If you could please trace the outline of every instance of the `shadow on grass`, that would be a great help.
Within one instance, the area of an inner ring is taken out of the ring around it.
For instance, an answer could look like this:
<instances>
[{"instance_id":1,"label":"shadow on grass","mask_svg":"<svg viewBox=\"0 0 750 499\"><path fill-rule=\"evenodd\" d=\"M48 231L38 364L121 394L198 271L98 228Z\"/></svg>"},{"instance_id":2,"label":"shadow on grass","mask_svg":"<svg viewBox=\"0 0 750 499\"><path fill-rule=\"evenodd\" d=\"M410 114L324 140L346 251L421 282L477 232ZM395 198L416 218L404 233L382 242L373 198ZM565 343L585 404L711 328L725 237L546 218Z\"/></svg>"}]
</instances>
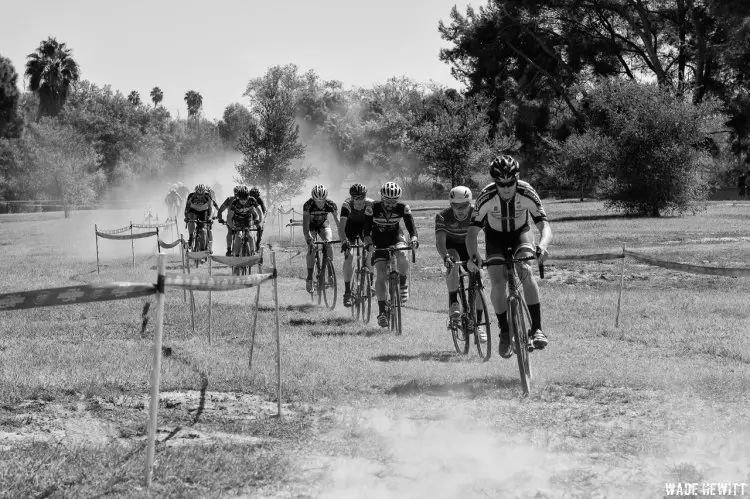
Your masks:
<instances>
[{"instance_id":1,"label":"shadow on grass","mask_svg":"<svg viewBox=\"0 0 750 499\"><path fill-rule=\"evenodd\" d=\"M566 222L589 221L606 220L621 219L625 220L628 219L637 218L635 216L619 214L607 214L605 215L591 215L571 216L567 216L550 219L550 222Z\"/></svg>"},{"instance_id":2,"label":"shadow on grass","mask_svg":"<svg viewBox=\"0 0 750 499\"><path fill-rule=\"evenodd\" d=\"M380 355L372 358L371 360L382 362L410 361L414 360L425 361L450 362L459 362L466 357L454 352L442 351L434 351L432 352L423 352L415 355L395 354Z\"/></svg>"},{"instance_id":3,"label":"shadow on grass","mask_svg":"<svg viewBox=\"0 0 750 499\"><path fill-rule=\"evenodd\" d=\"M304 312L308 312L318 307L317 306L308 302L307 304L301 304L282 306L279 307L279 310L291 311ZM258 307L258 310L263 311L274 311L275 307L267 305L262 305Z\"/></svg>"},{"instance_id":4,"label":"shadow on grass","mask_svg":"<svg viewBox=\"0 0 750 499\"><path fill-rule=\"evenodd\" d=\"M374 327L369 328L350 331L344 330L322 331L312 331L310 336L317 337L334 337L357 336L371 337L390 334L390 331L384 328Z\"/></svg>"},{"instance_id":5,"label":"shadow on grass","mask_svg":"<svg viewBox=\"0 0 750 499\"><path fill-rule=\"evenodd\" d=\"M422 381L414 380L388 389L384 392L389 395L404 396L416 396L420 395L441 396L464 396L470 398L474 398L491 393L496 394L499 389L520 389L520 383L517 378L505 378L494 376L489 378L473 379L461 382L453 383L426 383Z\"/></svg>"},{"instance_id":6,"label":"shadow on grass","mask_svg":"<svg viewBox=\"0 0 750 499\"><path fill-rule=\"evenodd\" d=\"M331 317L329 318L317 318L313 319L303 318L293 318L289 320L289 324L294 326L307 325L341 326L357 322L353 319L345 317Z\"/></svg>"}]
</instances>

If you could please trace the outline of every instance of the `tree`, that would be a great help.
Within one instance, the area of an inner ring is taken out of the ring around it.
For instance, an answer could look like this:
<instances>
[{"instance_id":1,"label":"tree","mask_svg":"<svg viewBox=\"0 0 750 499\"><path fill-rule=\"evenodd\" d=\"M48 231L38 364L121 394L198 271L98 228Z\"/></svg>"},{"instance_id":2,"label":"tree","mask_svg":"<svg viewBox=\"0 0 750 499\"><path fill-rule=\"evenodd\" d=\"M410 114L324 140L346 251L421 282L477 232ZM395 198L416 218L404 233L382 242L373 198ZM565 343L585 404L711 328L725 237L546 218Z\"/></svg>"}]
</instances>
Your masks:
<instances>
[{"instance_id":1,"label":"tree","mask_svg":"<svg viewBox=\"0 0 750 499\"><path fill-rule=\"evenodd\" d=\"M551 166L550 176L557 180L556 184L557 188L569 187L580 191L580 201L584 200L585 192L591 188L596 187L609 167L615 163L617 149L612 138L604 136L598 129L591 129L579 134L573 134L566 139L558 152L558 161Z\"/></svg>"},{"instance_id":2,"label":"tree","mask_svg":"<svg viewBox=\"0 0 750 499\"><path fill-rule=\"evenodd\" d=\"M291 167L294 161L304 157L305 147L299 140L299 126L296 122L293 90L285 76L284 67L276 66L269 69L265 76L249 81L244 95L249 97L251 102L250 110L254 118L240 138L237 148L244 156L242 163L236 166L241 181L262 186L265 190L270 204L284 202L301 193L306 179L314 172L310 167Z\"/></svg>"},{"instance_id":3,"label":"tree","mask_svg":"<svg viewBox=\"0 0 750 499\"><path fill-rule=\"evenodd\" d=\"M141 100L140 95L137 91L133 90L128 95L127 100L134 106L140 106L141 104Z\"/></svg>"},{"instance_id":4,"label":"tree","mask_svg":"<svg viewBox=\"0 0 750 499\"><path fill-rule=\"evenodd\" d=\"M203 100L201 94L193 90L189 90L184 97L184 101L186 102L188 110L188 118L194 118L198 116L201 110Z\"/></svg>"},{"instance_id":5,"label":"tree","mask_svg":"<svg viewBox=\"0 0 750 499\"><path fill-rule=\"evenodd\" d=\"M665 212L679 212L695 211L702 207L710 191L711 157L702 145L711 132L721 129L726 118L720 114L717 101L709 101L696 105L688 98L682 97L657 84L642 84L613 78L597 81L587 94L584 107L590 131L589 137L581 136L578 143L591 139L596 131L611 152L603 163L599 189L606 201L605 206L637 215L659 216ZM576 155L568 153L568 157L574 159Z\"/></svg>"},{"instance_id":6,"label":"tree","mask_svg":"<svg viewBox=\"0 0 750 499\"><path fill-rule=\"evenodd\" d=\"M226 107L223 114L223 119L218 122L218 130L225 147L234 149L239 142L241 135L249 128L253 118L249 110L243 105L239 103L233 103Z\"/></svg>"},{"instance_id":7,"label":"tree","mask_svg":"<svg viewBox=\"0 0 750 499\"><path fill-rule=\"evenodd\" d=\"M66 43L59 43L55 38L51 37L41 42L36 51L28 55L25 74L29 82L29 90L38 94L39 98L39 116L56 116L65 104L71 84L79 79L79 67L77 63L72 57L72 51L66 47Z\"/></svg>"},{"instance_id":8,"label":"tree","mask_svg":"<svg viewBox=\"0 0 750 499\"><path fill-rule=\"evenodd\" d=\"M150 96L155 108L162 102L163 98L163 92L158 86L154 86L150 93Z\"/></svg>"},{"instance_id":9,"label":"tree","mask_svg":"<svg viewBox=\"0 0 750 499\"><path fill-rule=\"evenodd\" d=\"M16 137L20 132L21 119L18 114L18 107L20 95L17 85L17 80L18 76L10 60L0 56L0 138Z\"/></svg>"}]
</instances>

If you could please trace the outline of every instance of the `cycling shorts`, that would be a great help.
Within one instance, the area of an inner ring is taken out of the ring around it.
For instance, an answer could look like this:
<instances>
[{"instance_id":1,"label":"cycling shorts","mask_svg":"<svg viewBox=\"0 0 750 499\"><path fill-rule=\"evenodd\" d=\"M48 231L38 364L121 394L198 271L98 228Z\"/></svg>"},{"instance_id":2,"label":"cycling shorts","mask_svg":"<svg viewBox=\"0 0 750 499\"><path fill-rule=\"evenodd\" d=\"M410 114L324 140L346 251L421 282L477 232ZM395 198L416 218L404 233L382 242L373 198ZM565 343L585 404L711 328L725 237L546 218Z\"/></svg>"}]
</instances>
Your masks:
<instances>
[{"instance_id":1,"label":"cycling shorts","mask_svg":"<svg viewBox=\"0 0 750 499\"><path fill-rule=\"evenodd\" d=\"M333 240L332 235L332 231L331 227L315 226L311 225L309 229L310 235L314 241L317 235L318 240L323 241L329 241Z\"/></svg>"},{"instance_id":2,"label":"cycling shorts","mask_svg":"<svg viewBox=\"0 0 750 499\"><path fill-rule=\"evenodd\" d=\"M516 231L510 232L504 232L496 231L487 226L485 229L486 253L486 260L493 257L506 258L512 257L522 247L526 247L534 251L535 247L534 235L529 225L527 224ZM512 248L512 252L509 256L507 248Z\"/></svg>"},{"instance_id":3,"label":"cycling shorts","mask_svg":"<svg viewBox=\"0 0 750 499\"><path fill-rule=\"evenodd\" d=\"M466 244L447 239L446 242L446 247L449 251L448 255L452 255L451 254L450 250L455 250L458 254L460 261L467 262L469 258L468 250Z\"/></svg>"},{"instance_id":4,"label":"cycling shorts","mask_svg":"<svg viewBox=\"0 0 750 499\"><path fill-rule=\"evenodd\" d=\"M371 261L373 265L380 261L388 261L390 257L388 247L393 245L404 244L406 243L403 233L392 233L396 237L392 237L387 240L387 244L383 244L383 239L377 241L382 244L375 244L375 249L372 254Z\"/></svg>"},{"instance_id":5,"label":"cycling shorts","mask_svg":"<svg viewBox=\"0 0 750 499\"><path fill-rule=\"evenodd\" d=\"M210 215L208 210L198 211L191 210L186 214L186 218L190 221L194 221L198 220L204 222L210 222Z\"/></svg>"},{"instance_id":6,"label":"cycling shorts","mask_svg":"<svg viewBox=\"0 0 750 499\"><path fill-rule=\"evenodd\" d=\"M348 218L345 227L345 235L348 240L353 243L358 236L362 241L364 238L363 229L364 231L364 223L360 222L354 222Z\"/></svg>"}]
</instances>

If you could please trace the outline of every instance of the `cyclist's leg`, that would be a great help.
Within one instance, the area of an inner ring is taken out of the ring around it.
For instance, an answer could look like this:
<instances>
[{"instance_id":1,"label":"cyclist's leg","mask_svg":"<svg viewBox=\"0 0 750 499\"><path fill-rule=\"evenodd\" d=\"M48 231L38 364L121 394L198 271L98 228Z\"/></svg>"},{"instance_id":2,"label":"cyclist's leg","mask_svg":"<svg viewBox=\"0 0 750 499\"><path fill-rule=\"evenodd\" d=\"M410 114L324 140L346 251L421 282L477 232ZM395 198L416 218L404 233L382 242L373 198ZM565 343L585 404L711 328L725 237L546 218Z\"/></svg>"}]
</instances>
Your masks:
<instances>
[{"instance_id":1,"label":"cyclist's leg","mask_svg":"<svg viewBox=\"0 0 750 499\"><path fill-rule=\"evenodd\" d=\"M397 266L399 274L399 284L402 303L407 303L409 296L409 285L408 281L409 267L409 253L400 250L397 254ZM400 235L398 241L398 245L406 244L403 235Z\"/></svg>"},{"instance_id":2,"label":"cyclist's leg","mask_svg":"<svg viewBox=\"0 0 750 499\"><path fill-rule=\"evenodd\" d=\"M512 355L507 312L507 301L508 295L506 270L504 266L492 266L487 268L491 283L490 300L497 316L499 328L499 344L498 349L500 356L506 358ZM486 228L486 259L497 258L507 258L506 251L508 247L513 245L515 238L514 234L503 233Z\"/></svg>"},{"instance_id":3,"label":"cyclist's leg","mask_svg":"<svg viewBox=\"0 0 750 499\"><path fill-rule=\"evenodd\" d=\"M306 259L307 271L307 275L306 279L308 283L312 283L313 270L315 263L315 246L311 245L308 249ZM316 240L319 229L315 227L310 227L310 236L313 242Z\"/></svg>"},{"instance_id":4,"label":"cyclist's leg","mask_svg":"<svg viewBox=\"0 0 750 499\"><path fill-rule=\"evenodd\" d=\"M195 216L191 211L186 218L188 218L188 230L189 236L188 247L192 249L194 239L195 235Z\"/></svg>"},{"instance_id":5,"label":"cyclist's leg","mask_svg":"<svg viewBox=\"0 0 750 499\"><path fill-rule=\"evenodd\" d=\"M459 287L459 265L457 264L452 266L446 275L446 282L449 300L449 313L451 317L457 317L461 315L458 295ZM458 252L455 248L449 248L447 254L456 262L460 261L461 259Z\"/></svg>"},{"instance_id":6,"label":"cyclist's leg","mask_svg":"<svg viewBox=\"0 0 750 499\"><path fill-rule=\"evenodd\" d=\"M207 242L206 249L210 252L212 252L212 244L213 240L212 229L212 222L209 216L209 218L206 222Z\"/></svg>"},{"instance_id":7,"label":"cyclist's leg","mask_svg":"<svg viewBox=\"0 0 750 499\"><path fill-rule=\"evenodd\" d=\"M385 315L386 305L387 284L386 283L388 278L387 271L389 255L387 250L376 248L373 253L372 262L376 272L375 279L375 292L378 303L378 322L381 327L388 327L388 320Z\"/></svg>"},{"instance_id":8,"label":"cyclist's leg","mask_svg":"<svg viewBox=\"0 0 750 499\"><path fill-rule=\"evenodd\" d=\"M353 251L350 249L345 252L345 255L342 272L344 281L344 295L343 300L344 306L351 306L351 280L353 275L354 259ZM351 244L355 244L357 235L361 232L360 224L352 224L351 222L347 222L345 229L345 237Z\"/></svg>"},{"instance_id":9,"label":"cyclist's leg","mask_svg":"<svg viewBox=\"0 0 750 499\"><path fill-rule=\"evenodd\" d=\"M522 281L525 296L531 320L532 339L534 343L534 347L541 349L547 345L547 340L542 330L541 317L541 310L538 286L535 278L533 277L532 264L533 260L516 264L516 271ZM514 247L514 255L519 258L534 256L535 252L534 236L530 229L521 233L518 237L517 243Z\"/></svg>"},{"instance_id":10,"label":"cyclist's leg","mask_svg":"<svg viewBox=\"0 0 750 499\"><path fill-rule=\"evenodd\" d=\"M329 241L333 240L332 233L332 228L328 227L320 229L319 234L322 241ZM326 254L328 261L333 262L333 249L332 245L326 245Z\"/></svg>"},{"instance_id":11,"label":"cyclist's leg","mask_svg":"<svg viewBox=\"0 0 750 499\"><path fill-rule=\"evenodd\" d=\"M255 243L256 247L255 249L256 251L260 251L260 247L263 231L263 227L261 224L259 227L258 225L257 235Z\"/></svg>"},{"instance_id":12,"label":"cyclist's leg","mask_svg":"<svg viewBox=\"0 0 750 499\"><path fill-rule=\"evenodd\" d=\"M227 226L226 245L227 250L226 251L226 255L229 256L233 254L232 250L234 237L235 237L234 232L229 226Z\"/></svg>"}]
</instances>

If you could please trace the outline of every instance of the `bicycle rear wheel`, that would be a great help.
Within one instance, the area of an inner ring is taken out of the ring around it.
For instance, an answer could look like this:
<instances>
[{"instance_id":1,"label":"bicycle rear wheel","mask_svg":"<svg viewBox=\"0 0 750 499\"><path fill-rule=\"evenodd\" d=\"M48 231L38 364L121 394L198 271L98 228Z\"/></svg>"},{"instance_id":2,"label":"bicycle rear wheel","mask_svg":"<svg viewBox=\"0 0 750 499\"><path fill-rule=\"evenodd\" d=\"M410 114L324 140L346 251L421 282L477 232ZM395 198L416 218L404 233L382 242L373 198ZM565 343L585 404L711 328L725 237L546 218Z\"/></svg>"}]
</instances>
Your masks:
<instances>
[{"instance_id":1,"label":"bicycle rear wheel","mask_svg":"<svg viewBox=\"0 0 750 499\"><path fill-rule=\"evenodd\" d=\"M530 394L531 380L531 370L529 361L528 340L528 331L523 316L524 313L522 309L525 305L517 298L511 298L509 310L511 314L510 326L517 357L521 383L524 395Z\"/></svg>"},{"instance_id":2,"label":"bicycle rear wheel","mask_svg":"<svg viewBox=\"0 0 750 499\"><path fill-rule=\"evenodd\" d=\"M351 307L350 305L352 319L357 320L359 319L361 312L362 305L360 285L360 279L359 275L361 271L355 271L352 279L350 283Z\"/></svg>"},{"instance_id":3,"label":"bicycle rear wheel","mask_svg":"<svg viewBox=\"0 0 750 499\"><path fill-rule=\"evenodd\" d=\"M402 332L401 323L401 308L400 291L398 283L398 276L391 275L388 282L389 284L390 322L390 329L400 336Z\"/></svg>"},{"instance_id":4,"label":"bicycle rear wheel","mask_svg":"<svg viewBox=\"0 0 750 499\"><path fill-rule=\"evenodd\" d=\"M360 291L362 299L362 318L365 323L369 323L371 319L372 303L372 275L368 270L362 269L360 276Z\"/></svg>"},{"instance_id":5,"label":"bicycle rear wheel","mask_svg":"<svg viewBox=\"0 0 750 499\"><path fill-rule=\"evenodd\" d=\"M321 277L320 275L321 271L320 262L318 258L316 257L313 269L312 285L311 300L314 304L317 296L317 304L320 305L322 299L320 286L321 284Z\"/></svg>"},{"instance_id":6,"label":"bicycle rear wheel","mask_svg":"<svg viewBox=\"0 0 750 499\"><path fill-rule=\"evenodd\" d=\"M466 319L465 312L463 308L462 300L458 301L461 311L461 316L457 319L448 318L448 325L456 352L463 355L468 354L470 342L469 336L466 332Z\"/></svg>"},{"instance_id":7,"label":"bicycle rear wheel","mask_svg":"<svg viewBox=\"0 0 750 499\"><path fill-rule=\"evenodd\" d=\"M328 309L332 310L336 307L337 289L336 274L332 261L326 259L326 262L321 282L323 289L323 298Z\"/></svg>"},{"instance_id":8,"label":"bicycle rear wheel","mask_svg":"<svg viewBox=\"0 0 750 499\"><path fill-rule=\"evenodd\" d=\"M470 311L473 315L474 331L474 338L477 351L481 359L485 361L490 359L492 352L492 337L490 329L490 323L487 304L482 291L478 288L473 294L473 303L469 304ZM476 329L483 326L486 333L486 341L482 342ZM481 322L477 320L477 312L483 309Z\"/></svg>"}]
</instances>

